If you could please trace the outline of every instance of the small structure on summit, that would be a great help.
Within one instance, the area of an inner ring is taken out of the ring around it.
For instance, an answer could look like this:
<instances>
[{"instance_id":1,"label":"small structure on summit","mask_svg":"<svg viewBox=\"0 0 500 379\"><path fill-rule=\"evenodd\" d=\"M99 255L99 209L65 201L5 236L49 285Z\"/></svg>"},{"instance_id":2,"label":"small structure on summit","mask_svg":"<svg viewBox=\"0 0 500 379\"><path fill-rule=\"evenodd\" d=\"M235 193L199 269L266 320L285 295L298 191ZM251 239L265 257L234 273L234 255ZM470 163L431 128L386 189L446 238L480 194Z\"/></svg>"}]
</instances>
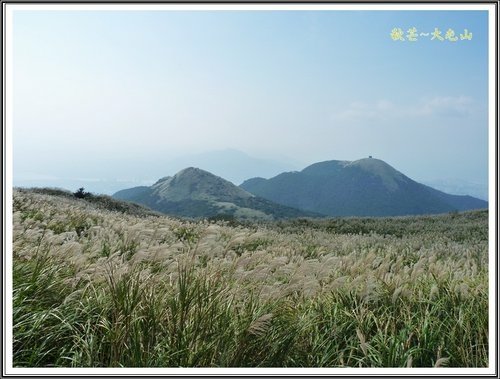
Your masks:
<instances>
[{"instance_id":1,"label":"small structure on summit","mask_svg":"<svg viewBox=\"0 0 500 379\"><path fill-rule=\"evenodd\" d=\"M372 158L371 154L370 156L369 154L369 158Z\"/></svg>"}]
</instances>

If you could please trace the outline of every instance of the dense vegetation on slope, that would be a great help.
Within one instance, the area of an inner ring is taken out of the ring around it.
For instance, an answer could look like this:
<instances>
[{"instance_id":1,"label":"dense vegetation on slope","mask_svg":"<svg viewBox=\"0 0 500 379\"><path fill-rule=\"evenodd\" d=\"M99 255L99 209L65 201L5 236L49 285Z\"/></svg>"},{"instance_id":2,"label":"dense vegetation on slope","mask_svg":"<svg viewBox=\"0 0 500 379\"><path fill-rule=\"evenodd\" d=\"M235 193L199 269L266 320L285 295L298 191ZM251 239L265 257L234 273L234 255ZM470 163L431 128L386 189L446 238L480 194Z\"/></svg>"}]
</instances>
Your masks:
<instances>
[{"instance_id":1,"label":"dense vegetation on slope","mask_svg":"<svg viewBox=\"0 0 500 379\"><path fill-rule=\"evenodd\" d=\"M34 367L363 367L425 367L429 366L488 367L488 265L487 212L468 212L441 216L376 219L300 220L231 227L224 223L190 222L151 215L140 215L107 210L89 201L14 189L13 210L13 357L15 366Z\"/></svg>"},{"instance_id":2,"label":"dense vegetation on slope","mask_svg":"<svg viewBox=\"0 0 500 379\"><path fill-rule=\"evenodd\" d=\"M256 178L245 181L240 187L254 194L283 205L333 216L386 216L432 214L486 208L487 202L467 196L449 195L416 182L396 170L383 161L371 157L352 162L344 161L327 161L314 164L299 172L283 173L271 179Z\"/></svg>"},{"instance_id":3,"label":"dense vegetation on slope","mask_svg":"<svg viewBox=\"0 0 500 379\"><path fill-rule=\"evenodd\" d=\"M141 204L163 213L176 216L196 218L206 218L221 215L229 216L241 220L268 220L298 217L318 217L317 213L300 210L274 203L268 200L255 196L236 186L230 182L201 169L193 168L188 168L181 171L172 177L166 177L159 180L152 187L137 187L120 191L114 194L114 198Z\"/></svg>"},{"instance_id":4,"label":"dense vegetation on slope","mask_svg":"<svg viewBox=\"0 0 500 379\"><path fill-rule=\"evenodd\" d=\"M160 213L154 211L149 208L142 206L138 204L121 201L115 199L110 196L104 195L98 195L87 192L83 192L83 196L79 199L100 209L125 213L137 216L160 216ZM32 188L28 189L16 189L20 192L29 192L49 195L61 197L68 199L73 199L78 198L77 194L66 190L54 188Z\"/></svg>"}]
</instances>

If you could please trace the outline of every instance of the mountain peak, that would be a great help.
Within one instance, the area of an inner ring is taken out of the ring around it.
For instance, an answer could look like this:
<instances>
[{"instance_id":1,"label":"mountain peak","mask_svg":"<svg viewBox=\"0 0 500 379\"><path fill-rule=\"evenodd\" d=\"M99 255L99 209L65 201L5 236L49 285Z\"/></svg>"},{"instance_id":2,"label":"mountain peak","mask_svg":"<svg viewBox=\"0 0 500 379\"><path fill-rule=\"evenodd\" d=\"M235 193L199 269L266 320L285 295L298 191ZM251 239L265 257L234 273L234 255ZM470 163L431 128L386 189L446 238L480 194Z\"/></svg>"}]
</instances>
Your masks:
<instances>
[{"instance_id":1,"label":"mountain peak","mask_svg":"<svg viewBox=\"0 0 500 379\"><path fill-rule=\"evenodd\" d=\"M449 195L425 186L412 180L382 160L370 157L352 161L345 161L333 160L315 163L296 173L286 173L267 180L262 179L246 181L241 187L254 194L283 205L334 216L389 216L448 212L454 210L463 210L483 208L487 206L486 202L478 199Z\"/></svg>"},{"instance_id":2,"label":"mountain peak","mask_svg":"<svg viewBox=\"0 0 500 379\"><path fill-rule=\"evenodd\" d=\"M210 173L209 172L196 167L187 167L187 168L180 170L175 176L199 174L207 174L214 175Z\"/></svg>"},{"instance_id":3,"label":"mountain peak","mask_svg":"<svg viewBox=\"0 0 500 379\"><path fill-rule=\"evenodd\" d=\"M384 167L390 168L395 171L396 171L394 168L384 161L380 159L370 157L368 158L363 158L353 161L349 162L349 165L357 165L361 167L371 167L369 168Z\"/></svg>"},{"instance_id":4,"label":"mountain peak","mask_svg":"<svg viewBox=\"0 0 500 379\"><path fill-rule=\"evenodd\" d=\"M207 171L194 167L189 167L180 171L171 177L166 177L158 181L151 187L134 188L120 191L113 196L125 200L134 201L165 213L191 217L207 217L221 214L230 215L243 219L251 219L270 220L275 218L309 216L318 216L317 213L302 211L273 203L267 200L259 198L243 189L226 180Z\"/></svg>"},{"instance_id":5,"label":"mountain peak","mask_svg":"<svg viewBox=\"0 0 500 379\"><path fill-rule=\"evenodd\" d=\"M399 187L398 182L404 180L405 176L384 161L379 159L373 158L365 158L354 161L347 165L346 167L358 168L372 175L379 177L382 181L385 187L390 191L396 191Z\"/></svg>"},{"instance_id":6,"label":"mountain peak","mask_svg":"<svg viewBox=\"0 0 500 379\"><path fill-rule=\"evenodd\" d=\"M163 198L167 198L172 201L182 201L187 199L194 200L207 200L217 198L231 199L235 197L248 198L254 196L230 182L207 171L194 167L188 167L178 172L172 177L157 183L152 187L156 194Z\"/></svg>"},{"instance_id":7,"label":"mountain peak","mask_svg":"<svg viewBox=\"0 0 500 379\"><path fill-rule=\"evenodd\" d=\"M315 175L313 176L323 175L340 170L348 164L352 162L349 161L333 160L325 161L315 163L308 166L300 172L309 175Z\"/></svg>"}]
</instances>

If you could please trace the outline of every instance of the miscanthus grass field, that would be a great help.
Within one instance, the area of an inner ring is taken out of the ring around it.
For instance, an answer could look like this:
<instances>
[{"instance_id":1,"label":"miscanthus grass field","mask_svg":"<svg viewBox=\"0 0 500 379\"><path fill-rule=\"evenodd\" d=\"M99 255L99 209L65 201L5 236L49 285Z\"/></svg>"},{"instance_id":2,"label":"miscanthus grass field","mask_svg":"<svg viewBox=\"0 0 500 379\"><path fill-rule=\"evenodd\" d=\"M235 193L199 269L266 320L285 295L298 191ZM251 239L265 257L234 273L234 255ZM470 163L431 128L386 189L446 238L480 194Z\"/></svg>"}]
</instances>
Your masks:
<instances>
[{"instance_id":1,"label":"miscanthus grass field","mask_svg":"<svg viewBox=\"0 0 500 379\"><path fill-rule=\"evenodd\" d=\"M488 252L487 211L480 211L434 216L371 219L355 218L324 220L301 220L245 225L220 221L189 222L158 215L102 197L94 202L51 191L13 190L13 360L16 367L432 367L488 367Z\"/></svg>"}]
</instances>

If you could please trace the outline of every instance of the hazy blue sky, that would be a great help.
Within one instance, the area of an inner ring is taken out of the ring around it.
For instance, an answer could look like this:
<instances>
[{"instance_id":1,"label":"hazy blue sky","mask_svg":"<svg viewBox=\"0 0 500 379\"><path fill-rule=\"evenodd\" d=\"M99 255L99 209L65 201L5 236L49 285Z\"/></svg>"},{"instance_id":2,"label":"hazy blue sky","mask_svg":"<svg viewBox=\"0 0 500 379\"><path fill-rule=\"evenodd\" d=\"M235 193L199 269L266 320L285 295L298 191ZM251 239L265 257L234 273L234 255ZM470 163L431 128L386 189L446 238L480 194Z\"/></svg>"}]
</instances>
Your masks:
<instances>
[{"instance_id":1,"label":"hazy blue sky","mask_svg":"<svg viewBox=\"0 0 500 379\"><path fill-rule=\"evenodd\" d=\"M488 171L487 66L487 11L105 11L15 11L14 16L14 113L13 134L14 182L31 178L86 178L110 180L149 180L174 173L162 171L160 163L181 156L228 148L240 150L252 156L292 162L295 167L302 168L313 162L334 159L353 160L372 155L385 161L414 179L456 178L486 184ZM473 34L472 40L440 41L421 36L414 42L391 40L390 32L399 26L404 32L415 26L418 32L432 33L438 27L444 35L450 27L458 34L467 29Z\"/></svg>"}]
</instances>

